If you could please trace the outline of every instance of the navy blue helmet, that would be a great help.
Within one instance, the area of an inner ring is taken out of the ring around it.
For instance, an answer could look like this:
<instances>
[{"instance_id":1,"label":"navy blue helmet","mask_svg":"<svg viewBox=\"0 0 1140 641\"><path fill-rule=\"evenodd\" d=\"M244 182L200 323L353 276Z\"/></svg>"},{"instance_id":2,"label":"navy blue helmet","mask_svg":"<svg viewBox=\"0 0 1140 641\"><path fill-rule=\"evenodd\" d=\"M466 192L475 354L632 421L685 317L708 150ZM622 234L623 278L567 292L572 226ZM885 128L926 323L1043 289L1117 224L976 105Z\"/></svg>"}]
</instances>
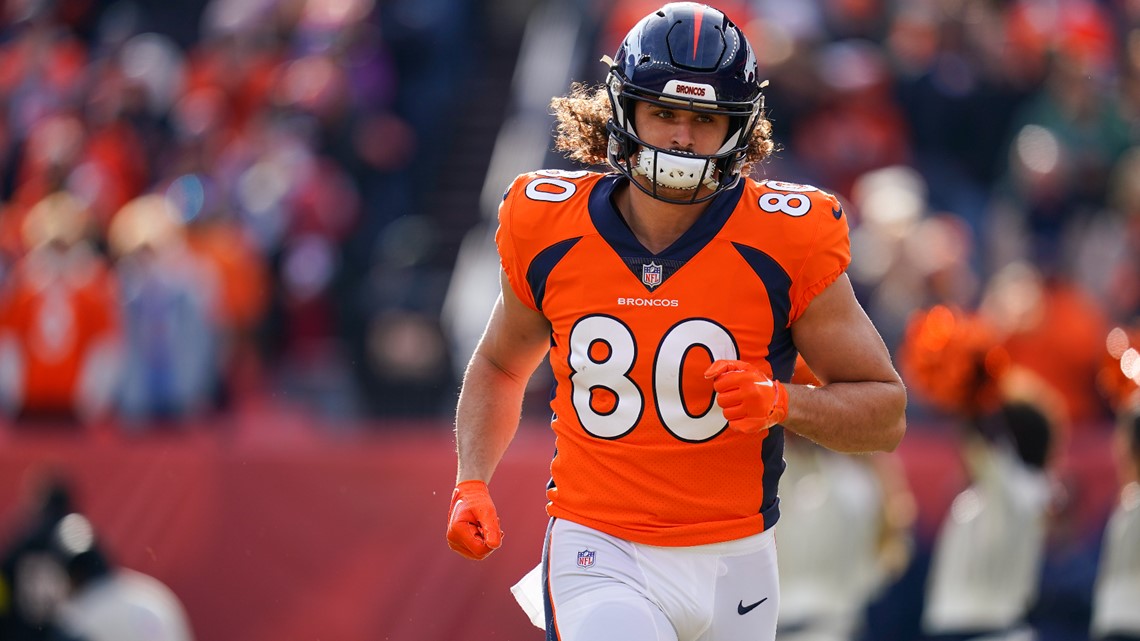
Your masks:
<instances>
[{"instance_id":1,"label":"navy blue helmet","mask_svg":"<svg viewBox=\"0 0 1140 641\"><path fill-rule=\"evenodd\" d=\"M644 18L630 30L614 56L606 84L612 109L608 155L609 162L646 193L663 200L686 203L700 202L736 185L763 105L762 90L755 54L741 30L723 12L698 2L670 3ZM634 99L666 106L729 116L730 127L723 146L713 155L681 154L649 145L639 138L632 115ZM692 196L677 199L662 197L657 186L692 191ZM633 179L639 174L648 177L648 187ZM711 193L699 195L702 183Z\"/></svg>"}]
</instances>

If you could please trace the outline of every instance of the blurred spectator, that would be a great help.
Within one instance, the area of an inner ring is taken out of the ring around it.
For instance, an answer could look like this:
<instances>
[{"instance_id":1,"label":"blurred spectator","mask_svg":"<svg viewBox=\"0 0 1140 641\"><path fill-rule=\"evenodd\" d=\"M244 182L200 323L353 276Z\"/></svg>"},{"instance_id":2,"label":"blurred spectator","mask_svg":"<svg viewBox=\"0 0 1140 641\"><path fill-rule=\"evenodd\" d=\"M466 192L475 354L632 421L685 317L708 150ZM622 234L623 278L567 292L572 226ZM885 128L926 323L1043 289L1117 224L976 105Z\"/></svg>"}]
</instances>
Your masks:
<instances>
[{"instance_id":1,"label":"blurred spectator","mask_svg":"<svg viewBox=\"0 0 1140 641\"><path fill-rule=\"evenodd\" d=\"M894 455L852 456L831 451L786 431L786 468L782 481L782 510L777 532L781 594L777 639L781 641L852 641L864 634L866 607L901 574L911 559L911 536L916 510L905 476ZM798 357L792 381L798 384L817 385L821 384Z\"/></svg>"},{"instance_id":2,"label":"blurred spectator","mask_svg":"<svg viewBox=\"0 0 1140 641\"><path fill-rule=\"evenodd\" d=\"M781 595L777 640L784 641L850 641L864 634L865 609L904 570L910 560L910 531L915 514L913 501L897 461L888 456L858 457L835 453L789 433L785 455L787 466L783 479L781 520L777 529Z\"/></svg>"},{"instance_id":3,"label":"blurred spectator","mask_svg":"<svg viewBox=\"0 0 1140 641\"><path fill-rule=\"evenodd\" d=\"M65 641L54 620L54 607L66 594L66 575L51 556L52 537L58 523L74 509L72 491L68 483L60 476L32 479L28 504L17 531L11 533L12 538L4 540L3 551L0 555L0 639L7 641Z\"/></svg>"},{"instance_id":4,"label":"blurred spectator","mask_svg":"<svg viewBox=\"0 0 1140 641\"><path fill-rule=\"evenodd\" d=\"M63 570L67 579L67 591L54 612L55 623L67 638L88 641L193 641L193 635L183 606L171 590L155 578L127 568L114 566L102 548L90 521L81 514L73 512L61 518L51 533L51 555Z\"/></svg>"},{"instance_id":5,"label":"blurred spectator","mask_svg":"<svg viewBox=\"0 0 1140 641\"><path fill-rule=\"evenodd\" d=\"M1003 151L1010 120L1027 95L1037 87L1042 73L1037 53L1030 55L1008 36L1003 6L982 2L946 3L938 2L915 2L900 4L883 43L896 77L896 96L910 130L916 166L929 184L933 208L950 210L965 219L976 232L980 229L989 188L1004 169Z\"/></svg>"},{"instance_id":6,"label":"blurred spectator","mask_svg":"<svg viewBox=\"0 0 1140 641\"><path fill-rule=\"evenodd\" d=\"M1008 172L995 191L1003 202L996 210L1014 219L1029 242L1021 258L1034 261L1048 275L1069 270L1063 244L1072 227L1085 217L1102 213L1112 166L1129 146L1131 132L1114 86L1115 80L1115 34L1110 18L1098 3L1084 0L1072 0L1056 3L1020 2L1013 7L1011 17L1017 36L1049 56L1046 74L1037 92L1029 98L1014 117L1008 135Z\"/></svg>"},{"instance_id":7,"label":"blurred spectator","mask_svg":"<svg viewBox=\"0 0 1140 641\"><path fill-rule=\"evenodd\" d=\"M417 269L438 246L439 233L427 216L407 216L395 220L386 228L376 244L362 306L367 324L363 341L367 372L366 380L374 381L376 392L367 400L392 415L447 415L458 377L451 369L452 352L445 339L436 296L446 289L448 272Z\"/></svg>"},{"instance_id":8,"label":"blurred spectator","mask_svg":"<svg viewBox=\"0 0 1140 641\"><path fill-rule=\"evenodd\" d=\"M909 134L903 114L892 97L893 78L881 48L869 41L852 39L828 44L815 51L817 104L807 113L799 115L789 145L813 183L848 196L856 178L867 171L909 162L911 158Z\"/></svg>"},{"instance_id":9,"label":"blurred spectator","mask_svg":"<svg viewBox=\"0 0 1140 641\"><path fill-rule=\"evenodd\" d=\"M955 499L936 537L922 618L923 630L931 637L941 639L1034 639L1027 617L1037 596L1043 560L1049 509L1052 499L1047 470L1053 442L1053 428L1044 412L1028 402L1005 403L998 412L984 416L963 434L962 455L971 483Z\"/></svg>"},{"instance_id":10,"label":"blurred spectator","mask_svg":"<svg viewBox=\"0 0 1140 641\"><path fill-rule=\"evenodd\" d=\"M1117 326L1108 335L1098 384L1117 415L1112 451L1120 490L1103 535L1103 541L1092 598L1091 634L1093 638L1114 641L1134 641L1140 638L1140 612L1134 605L1140 601L1140 351L1140 326L1133 325L1129 330Z\"/></svg>"},{"instance_id":11,"label":"blurred spectator","mask_svg":"<svg viewBox=\"0 0 1140 641\"><path fill-rule=\"evenodd\" d=\"M156 154L155 145L161 145L157 122L181 76L178 69L165 64L170 55L162 46L159 36L151 34L149 47L144 37L138 37L124 45L120 57L91 65L89 76L90 87L85 96L81 117L84 129L82 144L74 168L67 177L69 188L90 205L100 233L104 235L112 216L130 200L144 191L153 177L150 161ZM145 76L148 63L151 68L173 86L162 89L153 88L156 81ZM139 57L151 58L144 63Z\"/></svg>"},{"instance_id":12,"label":"blurred spectator","mask_svg":"<svg viewBox=\"0 0 1140 641\"><path fill-rule=\"evenodd\" d=\"M62 113L45 116L29 124L26 139L16 150L16 162L13 171L13 187L8 204L0 221L0 241L3 251L10 256L21 256L25 249L22 236L23 222L31 208L51 194L61 192L69 192L68 179L75 167L81 154L86 134L85 126L80 119L72 115Z\"/></svg>"},{"instance_id":13,"label":"blurred spectator","mask_svg":"<svg viewBox=\"0 0 1140 641\"><path fill-rule=\"evenodd\" d=\"M379 313L373 318L368 331L367 356L369 365L382 382L381 391L372 401L383 406L385 413L398 416L426 415L435 412L442 416L447 397L444 391L453 387L445 341L437 319L412 311L391 310Z\"/></svg>"},{"instance_id":14,"label":"blurred spectator","mask_svg":"<svg viewBox=\"0 0 1140 641\"><path fill-rule=\"evenodd\" d=\"M1131 400L1121 405L1114 444L1119 479L1121 484L1119 497L1106 529L1093 597L1093 610L1091 628L1093 638L1109 641L1134 641L1140 638L1140 570L1140 397L1137 393L1140 388L1134 385Z\"/></svg>"},{"instance_id":15,"label":"blurred spectator","mask_svg":"<svg viewBox=\"0 0 1140 641\"><path fill-rule=\"evenodd\" d=\"M69 193L59 192L45 198L32 208L23 221L23 240L28 252L18 261L0 289L0 406L9 414L22 419L51 418L88 421L102 418L110 407L117 382L120 362L120 319L116 302L118 282L90 241L91 219L85 206Z\"/></svg>"},{"instance_id":16,"label":"blurred spectator","mask_svg":"<svg viewBox=\"0 0 1140 641\"><path fill-rule=\"evenodd\" d=\"M984 318L955 307L937 305L912 313L899 349L900 372L908 385L914 392L912 401L927 404L945 416L961 418L971 422L1000 408L1002 394L1000 382L1010 368L1009 356L1000 346L1000 336Z\"/></svg>"},{"instance_id":17,"label":"blurred spectator","mask_svg":"<svg viewBox=\"0 0 1140 641\"><path fill-rule=\"evenodd\" d=\"M850 214L857 223L851 231L853 260L850 272L853 284L868 313L876 323L889 345L898 345L910 316L914 308L940 304L963 308L973 305L981 286L974 268L975 250L972 234L964 220L949 212L930 212L927 184L920 172L905 166L891 166L870 171L859 176L852 185Z\"/></svg>"},{"instance_id":18,"label":"blurred spectator","mask_svg":"<svg viewBox=\"0 0 1140 641\"><path fill-rule=\"evenodd\" d=\"M217 275L217 290L211 320L218 342L219 387L215 390L219 407L227 407L235 395L246 396L259 391L265 379L257 344L257 332L266 311L270 295L269 273L263 257L244 229L221 213L203 212L191 218L186 227L186 240L189 249L205 263L207 271ZM194 185L199 177L189 174L178 179L186 185ZM186 210L183 203L178 209Z\"/></svg>"},{"instance_id":19,"label":"blurred spectator","mask_svg":"<svg viewBox=\"0 0 1140 641\"><path fill-rule=\"evenodd\" d=\"M1046 277L1037 267L1026 263L1014 263L999 271L988 283L979 308L980 314L996 332L1011 363L1037 376L1050 388L1060 394L1063 404L1059 428L1065 431L1094 429L1107 418L1107 408L1095 385L1103 338L1107 332L1107 320L1096 300L1063 276Z\"/></svg>"},{"instance_id":20,"label":"blurred spectator","mask_svg":"<svg viewBox=\"0 0 1140 641\"><path fill-rule=\"evenodd\" d=\"M193 637L184 609L175 595L164 585L152 577L114 565L108 557L88 519L76 511L75 488L62 476L50 471L46 475L29 478L30 501L21 528L5 546L0 562L0 635L4 641L192 641Z\"/></svg>"},{"instance_id":21,"label":"blurred spectator","mask_svg":"<svg viewBox=\"0 0 1140 641\"><path fill-rule=\"evenodd\" d=\"M217 286L216 275L203 260L187 248L183 222L173 203L161 195L147 195L133 200L116 213L108 233L108 241L120 283L122 316L124 324L124 367L118 399L118 410L129 422L183 419L198 415L211 406L218 383L218 344L211 324Z\"/></svg>"},{"instance_id":22,"label":"blurred spectator","mask_svg":"<svg viewBox=\"0 0 1140 641\"><path fill-rule=\"evenodd\" d=\"M1140 316L1140 147L1133 146L1123 154L1113 168L1110 178L1107 209L1100 215L1089 217L1079 223L1072 238L1073 276L1100 304L1110 319L1121 321Z\"/></svg>"},{"instance_id":23,"label":"blurred spectator","mask_svg":"<svg viewBox=\"0 0 1140 641\"><path fill-rule=\"evenodd\" d=\"M937 305L912 314L900 347L904 370L909 370L911 379L920 385L916 402L933 404L939 411L972 418L996 409L996 402L1012 382L1036 381L1034 387L1047 390L1036 402L1050 402L1049 410L1061 437L1075 431L1095 430L1105 417L1107 409L1096 386L1103 337L1106 331L1106 320L1097 302L1073 284L1057 277L1046 280L1036 268L1026 263L1013 263L994 276L987 284L976 312L956 305Z\"/></svg>"},{"instance_id":24,"label":"blurred spectator","mask_svg":"<svg viewBox=\"0 0 1140 641\"><path fill-rule=\"evenodd\" d=\"M985 315L939 306L914 314L900 350L902 374L915 396L955 419L961 458L970 484L955 497L934 540L933 559L927 580L921 627L930 638L947 639L1036 639L1030 614L1038 598L1046 554L1046 542L1059 496L1051 472L1059 447L1060 426L1066 412L1065 400L1033 371L1018 364L1003 345L1003 335Z\"/></svg>"}]
</instances>

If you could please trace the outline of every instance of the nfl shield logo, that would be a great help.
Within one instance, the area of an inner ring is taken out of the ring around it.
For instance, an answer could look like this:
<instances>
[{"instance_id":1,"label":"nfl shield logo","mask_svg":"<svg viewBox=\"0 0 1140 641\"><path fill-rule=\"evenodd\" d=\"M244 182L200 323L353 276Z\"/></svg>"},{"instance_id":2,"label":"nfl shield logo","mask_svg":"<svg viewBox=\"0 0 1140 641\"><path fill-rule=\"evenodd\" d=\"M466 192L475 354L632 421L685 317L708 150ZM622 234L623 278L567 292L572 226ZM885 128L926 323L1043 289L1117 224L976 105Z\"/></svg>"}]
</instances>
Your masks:
<instances>
[{"instance_id":1,"label":"nfl shield logo","mask_svg":"<svg viewBox=\"0 0 1140 641\"><path fill-rule=\"evenodd\" d=\"M591 550L586 549L578 552L577 557L577 566L584 568L589 568L593 566L595 562L595 556L596 552Z\"/></svg>"},{"instance_id":2,"label":"nfl shield logo","mask_svg":"<svg viewBox=\"0 0 1140 641\"><path fill-rule=\"evenodd\" d=\"M663 275L663 270L662 266L652 262L642 265L642 281L648 288L653 288L661 284Z\"/></svg>"}]
</instances>

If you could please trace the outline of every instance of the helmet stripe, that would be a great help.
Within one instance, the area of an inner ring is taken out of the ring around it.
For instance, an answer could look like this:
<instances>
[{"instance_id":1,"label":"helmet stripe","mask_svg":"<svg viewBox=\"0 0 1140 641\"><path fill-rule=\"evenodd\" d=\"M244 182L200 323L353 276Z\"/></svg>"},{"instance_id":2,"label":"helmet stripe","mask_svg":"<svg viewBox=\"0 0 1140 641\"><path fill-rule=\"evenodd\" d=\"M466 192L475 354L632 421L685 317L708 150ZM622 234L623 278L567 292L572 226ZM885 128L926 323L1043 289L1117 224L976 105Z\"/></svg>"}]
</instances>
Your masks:
<instances>
[{"instance_id":1,"label":"helmet stripe","mask_svg":"<svg viewBox=\"0 0 1140 641\"><path fill-rule=\"evenodd\" d=\"M699 10L694 12L694 24L693 47L692 57L694 62L697 60L698 46L701 30L701 24L703 17L703 12Z\"/></svg>"}]
</instances>

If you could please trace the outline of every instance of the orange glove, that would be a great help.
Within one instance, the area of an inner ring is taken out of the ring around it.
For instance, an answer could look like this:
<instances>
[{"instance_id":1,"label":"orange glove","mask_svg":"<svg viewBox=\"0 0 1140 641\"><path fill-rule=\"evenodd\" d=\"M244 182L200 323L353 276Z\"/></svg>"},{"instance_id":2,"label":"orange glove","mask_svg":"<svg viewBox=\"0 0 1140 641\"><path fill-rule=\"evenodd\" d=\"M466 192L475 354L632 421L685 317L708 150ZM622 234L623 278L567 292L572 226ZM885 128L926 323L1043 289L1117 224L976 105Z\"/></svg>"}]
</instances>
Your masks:
<instances>
[{"instance_id":1,"label":"orange glove","mask_svg":"<svg viewBox=\"0 0 1140 641\"><path fill-rule=\"evenodd\" d=\"M490 497L487 485L482 480L468 480L458 483L454 490L449 511L447 538L449 547L463 556L475 560L482 560L501 545L503 535L496 509Z\"/></svg>"},{"instance_id":2,"label":"orange glove","mask_svg":"<svg viewBox=\"0 0 1140 641\"><path fill-rule=\"evenodd\" d=\"M717 394L716 400L731 428L747 434L759 433L784 420L788 412L788 393L781 383L772 379L749 363L737 360L716 360L705 372L705 377L713 380L713 387Z\"/></svg>"}]
</instances>

